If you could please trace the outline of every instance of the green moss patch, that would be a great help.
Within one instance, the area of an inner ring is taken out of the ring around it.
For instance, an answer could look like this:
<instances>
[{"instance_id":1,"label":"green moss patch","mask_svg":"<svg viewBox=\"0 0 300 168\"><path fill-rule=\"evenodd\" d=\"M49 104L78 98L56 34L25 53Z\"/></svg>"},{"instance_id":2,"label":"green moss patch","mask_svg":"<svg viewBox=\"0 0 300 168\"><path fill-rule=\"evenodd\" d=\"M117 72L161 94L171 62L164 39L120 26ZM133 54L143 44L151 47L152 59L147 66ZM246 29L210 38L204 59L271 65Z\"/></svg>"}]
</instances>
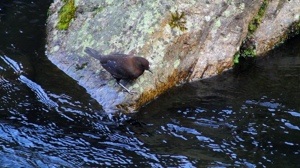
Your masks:
<instances>
[{"instance_id":1,"label":"green moss patch","mask_svg":"<svg viewBox=\"0 0 300 168\"><path fill-rule=\"evenodd\" d=\"M80 65L81 64L76 64L76 68L75 66L76 71L84 69L88 64L88 62L86 62L84 63Z\"/></svg>"},{"instance_id":2,"label":"green moss patch","mask_svg":"<svg viewBox=\"0 0 300 168\"><path fill-rule=\"evenodd\" d=\"M183 11L180 15L177 10L175 13L171 13L171 22L170 20L169 24L171 28L176 28L176 27L180 29L182 31L184 31L188 29L185 27L186 21L185 14Z\"/></svg>"},{"instance_id":3,"label":"green moss patch","mask_svg":"<svg viewBox=\"0 0 300 168\"><path fill-rule=\"evenodd\" d=\"M75 1L73 0L64 0L65 4L60 10L59 13L59 21L57 27L58 29L62 30L66 30L69 26L70 23L73 18L75 18L75 10L76 12Z\"/></svg>"},{"instance_id":4,"label":"green moss patch","mask_svg":"<svg viewBox=\"0 0 300 168\"><path fill-rule=\"evenodd\" d=\"M256 55L256 44L254 38L252 36L248 36L243 42L241 46L240 51L235 54L234 57L234 63L239 63L239 61L240 57L246 58L247 57L255 57Z\"/></svg>"},{"instance_id":5,"label":"green moss patch","mask_svg":"<svg viewBox=\"0 0 300 168\"><path fill-rule=\"evenodd\" d=\"M253 34L256 30L260 24L263 16L264 16L268 5L268 0L264 0L261 7L260 8L257 15L255 16L249 24L248 28L249 32L249 34Z\"/></svg>"},{"instance_id":6,"label":"green moss patch","mask_svg":"<svg viewBox=\"0 0 300 168\"><path fill-rule=\"evenodd\" d=\"M234 63L237 64L240 62L240 58L244 58L242 59L248 58L252 58L256 56L256 44L253 37L252 37L254 32L255 32L260 24L263 17L264 16L268 6L268 0L264 0L257 14L248 25L248 34L246 38L243 42L240 48L240 52L239 50L234 56Z\"/></svg>"}]
</instances>

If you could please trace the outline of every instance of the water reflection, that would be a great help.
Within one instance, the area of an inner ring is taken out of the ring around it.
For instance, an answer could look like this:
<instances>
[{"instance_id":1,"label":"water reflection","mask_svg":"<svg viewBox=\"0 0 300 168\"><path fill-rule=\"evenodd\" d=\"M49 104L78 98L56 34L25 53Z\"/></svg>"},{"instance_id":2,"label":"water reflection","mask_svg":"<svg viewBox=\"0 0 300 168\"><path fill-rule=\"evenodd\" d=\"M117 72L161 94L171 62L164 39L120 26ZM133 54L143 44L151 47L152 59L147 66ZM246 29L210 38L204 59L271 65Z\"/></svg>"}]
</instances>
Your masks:
<instances>
[{"instance_id":1,"label":"water reflection","mask_svg":"<svg viewBox=\"0 0 300 168\"><path fill-rule=\"evenodd\" d=\"M266 57L257 60L256 64L247 71L240 73L229 71L212 78L184 85L171 90L143 108L137 114L129 115L112 116L104 114L100 105L91 98L84 89L49 62L44 55L44 37L46 13L50 0L22 1L0 1L0 15L1 19L0 36L4 38L0 42L0 81L0 167L133 167L275 167L299 167L299 145L300 114L299 99L300 95L299 84L300 59L299 36Z\"/></svg>"}]
</instances>

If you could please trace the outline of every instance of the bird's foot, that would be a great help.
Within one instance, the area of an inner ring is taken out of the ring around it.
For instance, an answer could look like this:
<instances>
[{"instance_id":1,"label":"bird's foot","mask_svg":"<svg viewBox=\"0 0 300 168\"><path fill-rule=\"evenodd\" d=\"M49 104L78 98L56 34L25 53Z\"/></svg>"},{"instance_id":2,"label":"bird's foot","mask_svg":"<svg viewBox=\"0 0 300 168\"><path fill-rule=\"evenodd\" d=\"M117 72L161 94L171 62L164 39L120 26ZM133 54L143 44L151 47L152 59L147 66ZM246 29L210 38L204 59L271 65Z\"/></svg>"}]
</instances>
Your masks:
<instances>
[{"instance_id":1,"label":"bird's foot","mask_svg":"<svg viewBox=\"0 0 300 168\"><path fill-rule=\"evenodd\" d=\"M127 92L132 95L135 94L139 93L135 91L128 90Z\"/></svg>"},{"instance_id":2,"label":"bird's foot","mask_svg":"<svg viewBox=\"0 0 300 168\"><path fill-rule=\"evenodd\" d=\"M117 83L130 94L132 95L133 94L138 92L132 91L130 90L120 83Z\"/></svg>"}]
</instances>

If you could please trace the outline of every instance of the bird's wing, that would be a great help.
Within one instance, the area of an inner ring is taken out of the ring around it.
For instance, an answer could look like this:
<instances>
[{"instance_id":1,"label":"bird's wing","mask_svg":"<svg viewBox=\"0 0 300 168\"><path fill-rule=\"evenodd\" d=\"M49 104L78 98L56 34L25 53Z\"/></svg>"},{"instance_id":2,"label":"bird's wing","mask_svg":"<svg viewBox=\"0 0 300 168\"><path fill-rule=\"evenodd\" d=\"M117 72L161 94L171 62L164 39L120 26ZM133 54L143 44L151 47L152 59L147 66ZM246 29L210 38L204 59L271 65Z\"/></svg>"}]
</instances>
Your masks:
<instances>
[{"instance_id":1,"label":"bird's wing","mask_svg":"<svg viewBox=\"0 0 300 168\"><path fill-rule=\"evenodd\" d=\"M129 78L128 73L125 68L122 68L124 67L117 64L119 63L114 60L106 60L105 62L101 62L102 65L114 78L119 79L124 79Z\"/></svg>"}]
</instances>

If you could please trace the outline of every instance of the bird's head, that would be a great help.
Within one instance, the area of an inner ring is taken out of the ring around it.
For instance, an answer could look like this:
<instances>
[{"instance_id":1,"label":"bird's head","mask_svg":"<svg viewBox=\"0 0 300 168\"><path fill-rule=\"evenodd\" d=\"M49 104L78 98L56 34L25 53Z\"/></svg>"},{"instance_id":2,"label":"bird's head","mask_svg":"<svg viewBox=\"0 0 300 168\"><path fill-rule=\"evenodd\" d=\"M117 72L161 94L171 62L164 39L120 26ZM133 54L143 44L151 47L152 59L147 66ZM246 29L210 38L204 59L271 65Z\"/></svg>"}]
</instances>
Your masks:
<instances>
[{"instance_id":1,"label":"bird's head","mask_svg":"<svg viewBox=\"0 0 300 168\"><path fill-rule=\"evenodd\" d=\"M154 73L150 70L149 61L148 60L142 57L137 57L138 63L139 61L140 67L143 69L141 70L146 70L152 73Z\"/></svg>"}]
</instances>

